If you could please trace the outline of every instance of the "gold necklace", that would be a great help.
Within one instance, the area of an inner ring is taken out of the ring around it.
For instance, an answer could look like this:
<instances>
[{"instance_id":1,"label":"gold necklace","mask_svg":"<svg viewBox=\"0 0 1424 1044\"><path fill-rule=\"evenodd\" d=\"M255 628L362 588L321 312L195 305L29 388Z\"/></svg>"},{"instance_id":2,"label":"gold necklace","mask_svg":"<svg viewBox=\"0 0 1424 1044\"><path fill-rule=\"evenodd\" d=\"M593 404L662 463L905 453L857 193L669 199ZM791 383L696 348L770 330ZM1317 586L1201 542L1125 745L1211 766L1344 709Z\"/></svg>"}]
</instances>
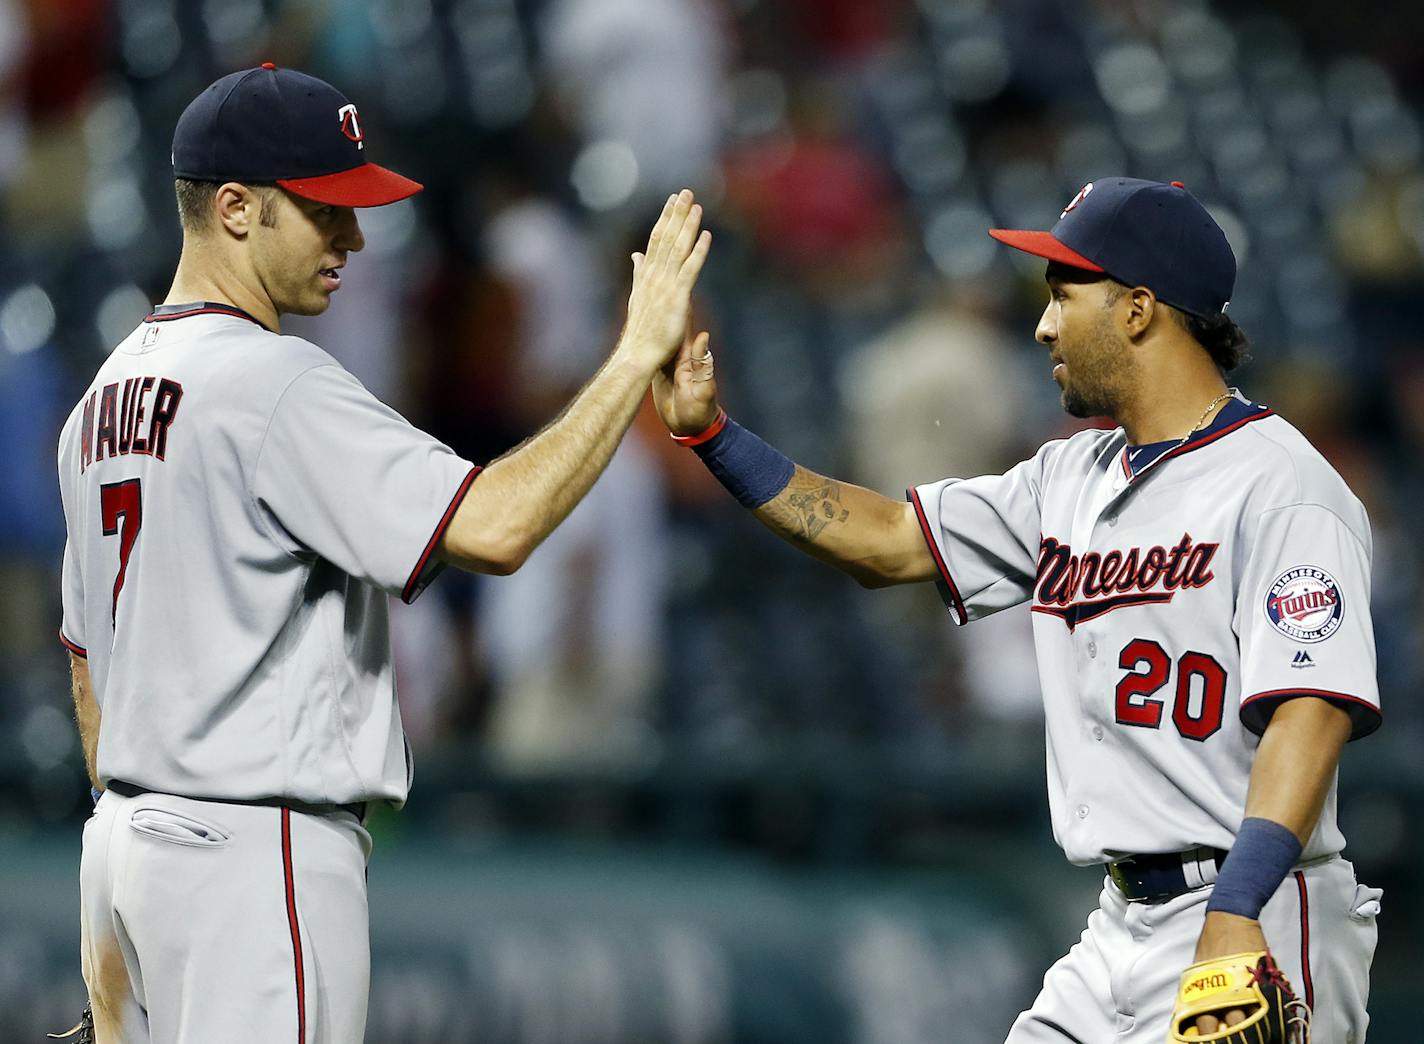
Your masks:
<instances>
[{"instance_id":1,"label":"gold necklace","mask_svg":"<svg viewBox=\"0 0 1424 1044\"><path fill-rule=\"evenodd\" d=\"M1179 440L1167 450L1155 456L1143 469L1143 472L1169 456L1186 443L1195 432L1200 428L1212 411L1218 405L1232 396L1232 390L1228 388L1226 392L1214 399L1207 407L1192 428ZM1132 468L1132 454L1131 447L1127 447L1127 454L1128 467ZM1128 476L1132 479L1136 474Z\"/></svg>"},{"instance_id":2,"label":"gold necklace","mask_svg":"<svg viewBox=\"0 0 1424 1044\"><path fill-rule=\"evenodd\" d=\"M1184 444L1202 425L1214 409L1233 394L1229 388L1210 403L1194 425L1178 443L1177 446Z\"/></svg>"}]
</instances>

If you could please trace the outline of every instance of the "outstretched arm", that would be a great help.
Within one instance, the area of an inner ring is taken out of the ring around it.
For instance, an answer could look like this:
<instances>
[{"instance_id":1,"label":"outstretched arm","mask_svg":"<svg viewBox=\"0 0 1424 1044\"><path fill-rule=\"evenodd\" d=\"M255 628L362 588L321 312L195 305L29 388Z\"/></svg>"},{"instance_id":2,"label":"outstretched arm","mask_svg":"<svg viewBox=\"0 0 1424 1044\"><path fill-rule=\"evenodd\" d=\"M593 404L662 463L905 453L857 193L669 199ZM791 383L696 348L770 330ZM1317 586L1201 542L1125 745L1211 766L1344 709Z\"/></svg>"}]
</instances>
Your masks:
<instances>
[{"instance_id":1,"label":"outstretched arm","mask_svg":"<svg viewBox=\"0 0 1424 1044\"><path fill-rule=\"evenodd\" d=\"M778 536L821 561L837 567L868 588L932 580L938 575L912 506L858 486L833 480L796 465L790 481L777 495L753 511L759 521Z\"/></svg>"},{"instance_id":2,"label":"outstretched arm","mask_svg":"<svg viewBox=\"0 0 1424 1044\"><path fill-rule=\"evenodd\" d=\"M819 475L791 462L749 432L728 421L717 406L713 364L706 333L694 339L688 336L678 353L653 380L654 401L671 434L694 446L720 481L773 533L814 557L844 571L868 588L931 580L938 574L912 506L861 487Z\"/></svg>"},{"instance_id":3,"label":"outstretched arm","mask_svg":"<svg viewBox=\"0 0 1424 1044\"><path fill-rule=\"evenodd\" d=\"M468 491L442 537L438 552L445 561L472 571L499 574L511 574L572 510L601 474L634 417L654 373L674 354L683 337L693 287L710 248L710 232L700 231L702 211L687 191L669 198L651 234L646 255L634 254L634 276L625 328L608 360L561 414L540 433L487 467Z\"/></svg>"}]
</instances>

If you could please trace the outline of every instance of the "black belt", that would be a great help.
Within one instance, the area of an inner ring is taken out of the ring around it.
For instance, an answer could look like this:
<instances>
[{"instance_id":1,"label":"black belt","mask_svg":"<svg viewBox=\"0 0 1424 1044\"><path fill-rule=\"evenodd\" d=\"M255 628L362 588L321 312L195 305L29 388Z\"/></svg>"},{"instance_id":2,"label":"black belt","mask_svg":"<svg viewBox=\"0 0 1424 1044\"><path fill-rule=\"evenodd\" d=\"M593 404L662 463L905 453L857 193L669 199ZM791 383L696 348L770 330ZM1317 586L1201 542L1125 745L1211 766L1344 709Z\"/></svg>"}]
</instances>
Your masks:
<instances>
[{"instance_id":1,"label":"black belt","mask_svg":"<svg viewBox=\"0 0 1424 1044\"><path fill-rule=\"evenodd\" d=\"M248 806L281 807L308 814L326 815L338 812L351 813L363 824L368 810L369 802L358 802L345 804L327 803L312 803L286 798L240 799L196 797L189 795L172 795L137 786L121 780L114 780L108 783L107 788L122 796L133 798L148 794L179 797L200 801Z\"/></svg>"},{"instance_id":2,"label":"black belt","mask_svg":"<svg viewBox=\"0 0 1424 1044\"><path fill-rule=\"evenodd\" d=\"M1216 848L1200 847L1177 853L1129 856L1107 864L1107 875L1130 902L1161 902L1213 882L1228 852Z\"/></svg>"}]
</instances>

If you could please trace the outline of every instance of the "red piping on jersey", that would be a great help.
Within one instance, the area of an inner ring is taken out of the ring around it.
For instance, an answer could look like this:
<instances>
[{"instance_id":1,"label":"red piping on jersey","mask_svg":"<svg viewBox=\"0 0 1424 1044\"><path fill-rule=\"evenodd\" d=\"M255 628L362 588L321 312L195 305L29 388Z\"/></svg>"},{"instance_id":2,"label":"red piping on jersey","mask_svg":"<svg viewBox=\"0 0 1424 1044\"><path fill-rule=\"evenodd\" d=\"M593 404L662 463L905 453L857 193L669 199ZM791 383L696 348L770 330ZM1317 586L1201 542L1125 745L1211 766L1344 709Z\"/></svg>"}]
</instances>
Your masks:
<instances>
[{"instance_id":1,"label":"red piping on jersey","mask_svg":"<svg viewBox=\"0 0 1424 1044\"><path fill-rule=\"evenodd\" d=\"M1315 1004L1309 954L1309 920L1308 889L1303 872L1298 870L1293 873L1297 883L1300 901L1301 935L1301 956L1302 982L1305 1004L1313 1010Z\"/></svg>"},{"instance_id":2,"label":"red piping on jersey","mask_svg":"<svg viewBox=\"0 0 1424 1044\"><path fill-rule=\"evenodd\" d=\"M921 529L933 558L950 594L953 608L961 625L967 623L967 615L962 599L945 563L936 542L931 533L926 515L916 489L912 488L907 492L915 510Z\"/></svg>"},{"instance_id":3,"label":"red piping on jersey","mask_svg":"<svg viewBox=\"0 0 1424 1044\"><path fill-rule=\"evenodd\" d=\"M299 924L297 915L290 833L290 809L283 806L280 810L281 838L286 906L293 949L296 998L297 1002L297 1044L305 1044L305 1011L304 968Z\"/></svg>"},{"instance_id":4,"label":"red piping on jersey","mask_svg":"<svg viewBox=\"0 0 1424 1044\"><path fill-rule=\"evenodd\" d=\"M465 477L431 536L402 591L401 600L407 604L412 602L417 592L417 584L424 571L430 557L453 518L470 485L482 469L476 465Z\"/></svg>"},{"instance_id":5,"label":"red piping on jersey","mask_svg":"<svg viewBox=\"0 0 1424 1044\"><path fill-rule=\"evenodd\" d=\"M1243 701L1243 705L1262 698L1285 696L1314 696L1332 700L1344 701L1362 706L1377 714L1381 713L1379 708L1365 700L1352 695L1326 690L1322 690L1303 688L1290 688L1286 689L1266 691L1254 694Z\"/></svg>"},{"instance_id":6,"label":"red piping on jersey","mask_svg":"<svg viewBox=\"0 0 1424 1044\"><path fill-rule=\"evenodd\" d=\"M220 314L243 319L257 325L265 330L266 325L248 313L235 307L230 308L212 304L206 304L199 307L175 313L160 315L152 312L144 318L143 322L163 322L180 319L202 314Z\"/></svg>"},{"instance_id":7,"label":"red piping on jersey","mask_svg":"<svg viewBox=\"0 0 1424 1044\"><path fill-rule=\"evenodd\" d=\"M1245 425L1274 415L1274 411L1269 408L1263 408L1258 412L1247 416L1223 428L1206 433L1194 440L1190 440L1162 455L1160 461L1181 455L1209 444L1231 433Z\"/></svg>"},{"instance_id":8,"label":"red piping on jersey","mask_svg":"<svg viewBox=\"0 0 1424 1044\"><path fill-rule=\"evenodd\" d=\"M1256 693L1241 702L1240 713L1243 717L1247 707L1259 700L1275 698L1316 697L1341 705L1347 712L1358 709L1366 710L1372 715L1372 719L1365 719L1365 725L1373 723L1373 727L1352 728L1351 740L1356 739L1375 731L1382 722L1382 712L1380 708L1364 699L1352 695L1326 690L1299 688L1289 688Z\"/></svg>"},{"instance_id":9,"label":"red piping on jersey","mask_svg":"<svg viewBox=\"0 0 1424 1044\"><path fill-rule=\"evenodd\" d=\"M87 659L87 650L68 639L61 630L59 633L59 638L62 644L77 656Z\"/></svg>"},{"instance_id":10,"label":"red piping on jersey","mask_svg":"<svg viewBox=\"0 0 1424 1044\"><path fill-rule=\"evenodd\" d=\"M1164 453L1143 471L1134 474L1128 460L1128 447L1124 447L1121 458L1122 467L1127 477L1132 479L1161 463L1169 459L1205 446L1249 423L1274 415L1274 411L1267 407L1263 407L1257 412L1242 418L1220 429L1208 432L1194 440L1188 441Z\"/></svg>"}]
</instances>

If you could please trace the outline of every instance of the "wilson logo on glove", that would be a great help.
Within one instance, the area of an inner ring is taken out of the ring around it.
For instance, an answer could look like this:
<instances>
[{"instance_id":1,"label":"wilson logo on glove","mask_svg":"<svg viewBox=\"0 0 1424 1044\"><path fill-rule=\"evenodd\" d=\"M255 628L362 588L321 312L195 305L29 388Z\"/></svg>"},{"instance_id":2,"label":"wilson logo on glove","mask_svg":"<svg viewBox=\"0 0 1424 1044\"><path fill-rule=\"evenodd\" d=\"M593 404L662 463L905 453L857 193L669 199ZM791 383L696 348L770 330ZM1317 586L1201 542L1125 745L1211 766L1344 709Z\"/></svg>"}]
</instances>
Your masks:
<instances>
[{"instance_id":1,"label":"wilson logo on glove","mask_svg":"<svg viewBox=\"0 0 1424 1044\"><path fill-rule=\"evenodd\" d=\"M1200 978L1183 987L1182 994L1184 1000L1196 993L1210 990L1214 991L1224 989L1230 986L1233 978L1224 974L1217 974Z\"/></svg>"},{"instance_id":2,"label":"wilson logo on glove","mask_svg":"<svg viewBox=\"0 0 1424 1044\"><path fill-rule=\"evenodd\" d=\"M1170 1044L1309 1044L1309 1007L1296 998L1290 985L1268 952L1249 952L1192 964L1183 974L1167 1040ZM1243 1021L1204 1034L1196 1029L1198 1017L1209 1015L1222 1019L1231 1009L1246 1013Z\"/></svg>"}]
</instances>

